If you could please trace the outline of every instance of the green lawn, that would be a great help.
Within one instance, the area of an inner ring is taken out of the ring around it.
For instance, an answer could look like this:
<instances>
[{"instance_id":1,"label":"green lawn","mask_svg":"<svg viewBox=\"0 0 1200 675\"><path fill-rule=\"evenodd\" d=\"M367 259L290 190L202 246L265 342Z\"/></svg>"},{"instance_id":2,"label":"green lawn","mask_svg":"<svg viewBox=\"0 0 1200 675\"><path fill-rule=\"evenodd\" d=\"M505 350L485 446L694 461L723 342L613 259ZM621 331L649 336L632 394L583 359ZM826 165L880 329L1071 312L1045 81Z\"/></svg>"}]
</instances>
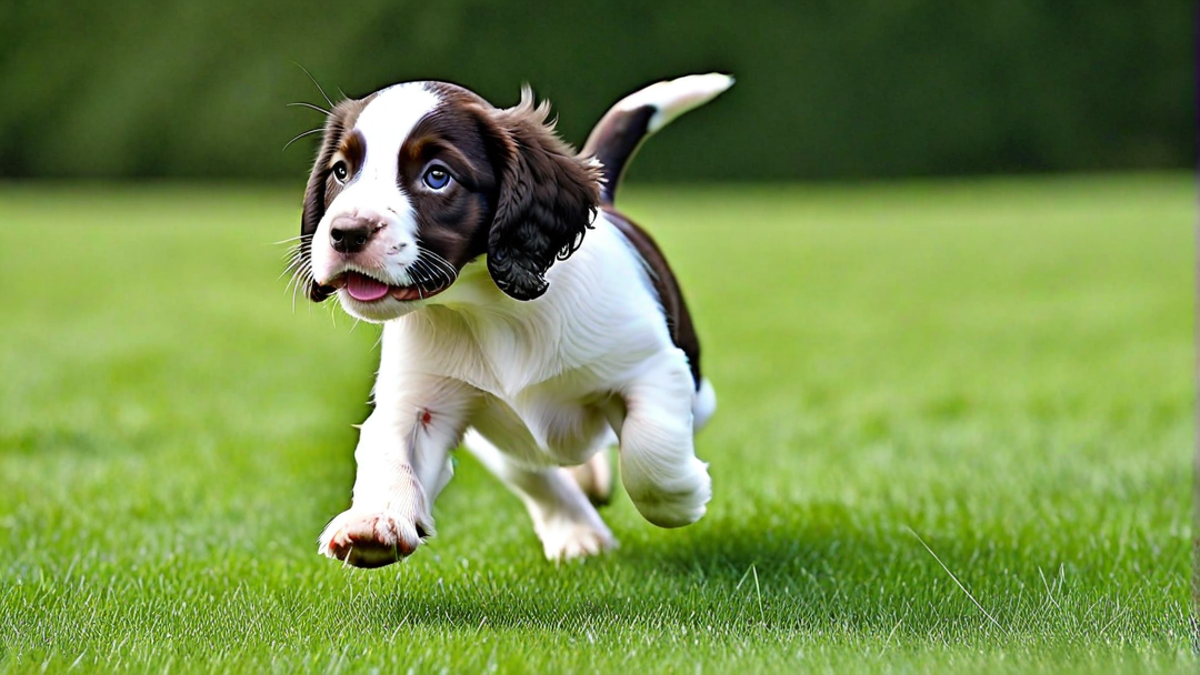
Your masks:
<instances>
[{"instance_id":1,"label":"green lawn","mask_svg":"<svg viewBox=\"0 0 1200 675\"><path fill-rule=\"evenodd\" d=\"M315 554L317 533L349 502L356 423L366 416L378 329L284 294L282 240L298 230L301 182L279 189L220 187L0 187L0 521L0 671L298 672L933 672L1195 671L1200 661L1190 586L1192 522L1194 185L1190 176L1156 176L898 183L893 185L723 187L627 190L622 206L659 237L689 295L721 406L697 446L710 465L716 492L705 520L684 530L660 530L642 521L623 494L604 513L623 547L603 559L558 567L546 562L520 504L466 454L436 509L439 536L404 564L369 572L344 568Z\"/></svg>"}]
</instances>

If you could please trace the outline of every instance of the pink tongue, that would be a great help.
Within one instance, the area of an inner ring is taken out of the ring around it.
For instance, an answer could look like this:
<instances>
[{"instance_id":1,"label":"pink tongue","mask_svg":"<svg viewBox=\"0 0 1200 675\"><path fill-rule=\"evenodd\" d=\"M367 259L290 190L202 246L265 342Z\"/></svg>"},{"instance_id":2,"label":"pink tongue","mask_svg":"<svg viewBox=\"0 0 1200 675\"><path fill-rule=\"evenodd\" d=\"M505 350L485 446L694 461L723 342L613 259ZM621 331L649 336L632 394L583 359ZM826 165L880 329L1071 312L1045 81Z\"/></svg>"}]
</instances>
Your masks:
<instances>
[{"instance_id":1,"label":"pink tongue","mask_svg":"<svg viewBox=\"0 0 1200 675\"><path fill-rule=\"evenodd\" d=\"M363 302L369 302L377 300L388 294L389 286L379 281L358 273L349 273L347 277L346 290L354 299Z\"/></svg>"}]
</instances>

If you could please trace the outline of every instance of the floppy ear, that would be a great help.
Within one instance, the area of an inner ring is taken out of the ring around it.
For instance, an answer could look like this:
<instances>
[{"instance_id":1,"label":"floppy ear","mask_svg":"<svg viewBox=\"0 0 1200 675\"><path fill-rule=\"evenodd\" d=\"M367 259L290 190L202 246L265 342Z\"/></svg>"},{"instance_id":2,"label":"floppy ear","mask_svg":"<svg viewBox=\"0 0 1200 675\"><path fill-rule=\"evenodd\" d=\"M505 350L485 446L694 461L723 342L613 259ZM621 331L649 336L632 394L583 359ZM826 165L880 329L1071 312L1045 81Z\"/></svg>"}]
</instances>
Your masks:
<instances>
[{"instance_id":1,"label":"floppy ear","mask_svg":"<svg viewBox=\"0 0 1200 675\"><path fill-rule=\"evenodd\" d=\"M325 213L327 204L326 197L331 162L336 149L336 143L344 128L343 120L345 101L337 106L327 120L322 136L321 145L308 180L304 198L301 224L300 255L306 268L311 269L312 240ZM308 291L309 298L315 302L322 302L335 292L333 288L310 281Z\"/></svg>"},{"instance_id":2,"label":"floppy ear","mask_svg":"<svg viewBox=\"0 0 1200 675\"><path fill-rule=\"evenodd\" d=\"M540 297L549 287L544 275L556 259L565 260L578 248L595 215L599 198L600 171L594 161L580 157L554 133L554 122L547 122L549 104L545 102L535 107L531 90L527 86L517 107L492 112L493 131L498 141L497 156L499 185L494 219L488 234L487 259L490 274L499 288L513 298L524 301Z\"/></svg>"},{"instance_id":3,"label":"floppy ear","mask_svg":"<svg viewBox=\"0 0 1200 675\"><path fill-rule=\"evenodd\" d=\"M326 210L325 194L329 170L328 166L332 152L328 144L323 141L322 146L309 177L304 198L299 246L303 269L311 269L312 239ZM315 281L309 281L308 295L313 302L321 302L331 295L332 289L318 285Z\"/></svg>"}]
</instances>

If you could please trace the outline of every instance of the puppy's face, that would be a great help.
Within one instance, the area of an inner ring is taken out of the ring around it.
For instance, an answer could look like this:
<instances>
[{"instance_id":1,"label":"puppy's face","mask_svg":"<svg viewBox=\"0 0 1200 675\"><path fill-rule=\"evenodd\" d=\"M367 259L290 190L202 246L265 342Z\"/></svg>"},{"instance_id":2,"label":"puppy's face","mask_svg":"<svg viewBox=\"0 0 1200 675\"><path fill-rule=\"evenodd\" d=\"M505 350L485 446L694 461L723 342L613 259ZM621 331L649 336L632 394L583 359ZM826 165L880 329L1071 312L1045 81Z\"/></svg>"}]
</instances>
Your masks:
<instances>
[{"instance_id":1,"label":"puppy's face","mask_svg":"<svg viewBox=\"0 0 1200 675\"><path fill-rule=\"evenodd\" d=\"M598 178L593 163L575 156L546 123L547 107L534 107L528 94L516 108L498 110L465 89L442 83L407 83L387 88L360 100L342 101L330 114L305 197L300 249L302 271L308 275L310 297L318 302L335 293L348 313L369 321L386 321L431 302L454 283L463 266L484 254L497 287L518 300L531 300L546 291L545 273L556 258L564 258L578 246L598 202Z\"/></svg>"}]
</instances>

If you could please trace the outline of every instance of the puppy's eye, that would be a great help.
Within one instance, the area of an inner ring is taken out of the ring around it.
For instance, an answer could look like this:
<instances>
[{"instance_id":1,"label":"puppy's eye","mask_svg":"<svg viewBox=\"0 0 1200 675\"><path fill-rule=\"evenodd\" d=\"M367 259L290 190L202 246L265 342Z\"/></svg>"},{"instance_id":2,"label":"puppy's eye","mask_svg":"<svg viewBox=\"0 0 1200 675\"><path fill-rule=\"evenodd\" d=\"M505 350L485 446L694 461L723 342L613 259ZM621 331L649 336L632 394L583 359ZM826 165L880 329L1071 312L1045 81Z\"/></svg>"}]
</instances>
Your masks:
<instances>
[{"instance_id":1,"label":"puppy's eye","mask_svg":"<svg viewBox=\"0 0 1200 675\"><path fill-rule=\"evenodd\" d=\"M442 167L435 166L428 169L422 178L424 182L431 190L440 190L446 187L450 183L451 178L448 172Z\"/></svg>"},{"instance_id":2,"label":"puppy's eye","mask_svg":"<svg viewBox=\"0 0 1200 675\"><path fill-rule=\"evenodd\" d=\"M344 182L348 177L348 167L344 161L338 161L333 167L332 171L335 178L338 182Z\"/></svg>"}]
</instances>

